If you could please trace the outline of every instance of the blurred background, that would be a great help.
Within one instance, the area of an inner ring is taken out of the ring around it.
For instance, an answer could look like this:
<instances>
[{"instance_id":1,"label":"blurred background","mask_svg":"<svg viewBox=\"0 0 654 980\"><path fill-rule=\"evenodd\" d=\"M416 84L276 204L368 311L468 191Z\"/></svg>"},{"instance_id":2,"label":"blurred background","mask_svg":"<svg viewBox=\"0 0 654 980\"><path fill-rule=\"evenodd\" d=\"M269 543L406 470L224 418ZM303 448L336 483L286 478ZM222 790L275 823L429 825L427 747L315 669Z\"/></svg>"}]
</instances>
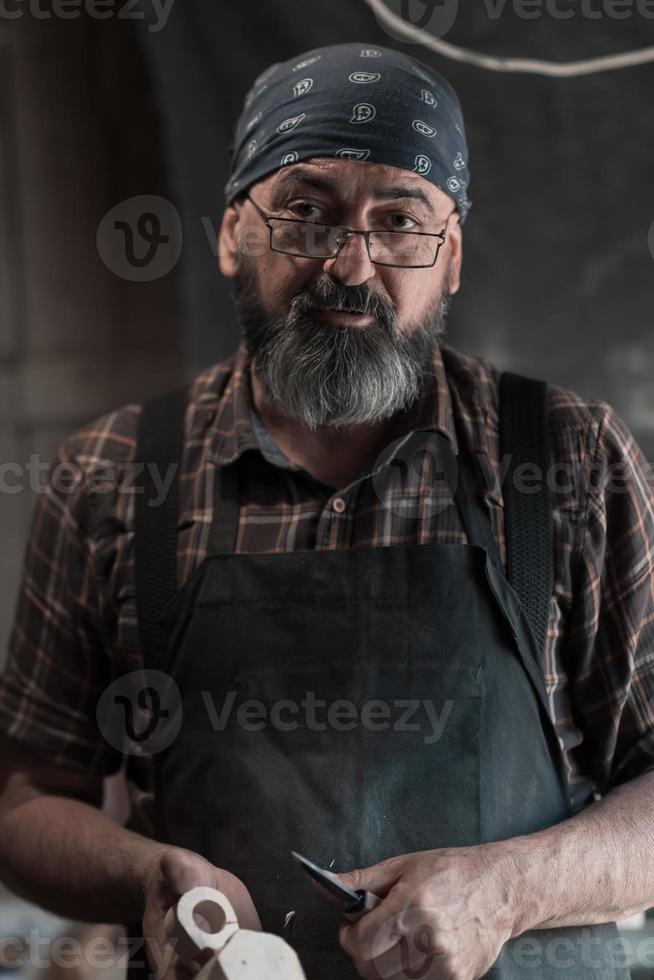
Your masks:
<instances>
[{"instance_id":1,"label":"blurred background","mask_svg":"<svg viewBox=\"0 0 654 980\"><path fill-rule=\"evenodd\" d=\"M0 665L11 624L33 494L17 476L32 461L49 462L61 437L103 412L170 388L232 352L240 340L229 290L218 269L215 240L220 223L232 130L246 92L265 67L315 47L346 41L393 46L430 63L453 83L463 105L470 153L472 209L464 227L463 285L453 302L446 342L462 350L609 402L624 417L650 462L654 456L654 162L653 63L572 77L494 71L444 56L393 32L365 0L270 0L240 5L208 0L0 0L0 436L4 489L0 511ZM464 4L446 0L378 0L456 46L492 55L568 62L631 51L654 44L654 3L641 0L485 0ZM0 938L25 934L33 925L54 936L64 923L6 895L0 905ZM644 930L649 960L634 978L654 978L654 930ZM5 944L0 970L25 977L25 970L12 967Z\"/></svg>"}]
</instances>

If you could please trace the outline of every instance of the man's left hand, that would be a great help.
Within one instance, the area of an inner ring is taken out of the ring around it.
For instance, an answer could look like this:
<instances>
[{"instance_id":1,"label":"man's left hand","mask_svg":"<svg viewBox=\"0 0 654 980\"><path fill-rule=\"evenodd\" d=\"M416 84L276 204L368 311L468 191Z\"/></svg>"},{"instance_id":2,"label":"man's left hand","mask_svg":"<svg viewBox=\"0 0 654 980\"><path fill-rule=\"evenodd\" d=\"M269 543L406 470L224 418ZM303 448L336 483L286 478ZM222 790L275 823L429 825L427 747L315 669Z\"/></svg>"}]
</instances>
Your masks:
<instances>
[{"instance_id":1,"label":"man's left hand","mask_svg":"<svg viewBox=\"0 0 654 980\"><path fill-rule=\"evenodd\" d=\"M514 880L511 863L501 845L497 843L465 847L430 850L397 856L366 868L337 875L351 888L370 890L382 899L379 906L353 923L342 923L339 932L340 945L352 958L359 975L366 980L474 980L483 977L496 960L504 943L513 936L515 921L513 910Z\"/></svg>"}]
</instances>

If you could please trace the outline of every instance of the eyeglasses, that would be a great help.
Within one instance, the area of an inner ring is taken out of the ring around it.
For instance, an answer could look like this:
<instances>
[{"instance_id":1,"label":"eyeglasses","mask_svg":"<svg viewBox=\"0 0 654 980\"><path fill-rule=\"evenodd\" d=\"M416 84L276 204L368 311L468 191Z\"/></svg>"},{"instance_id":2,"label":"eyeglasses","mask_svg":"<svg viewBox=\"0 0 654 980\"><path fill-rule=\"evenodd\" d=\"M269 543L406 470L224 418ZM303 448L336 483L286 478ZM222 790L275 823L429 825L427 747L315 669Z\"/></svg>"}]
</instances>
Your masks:
<instances>
[{"instance_id":1,"label":"eyeglasses","mask_svg":"<svg viewBox=\"0 0 654 980\"><path fill-rule=\"evenodd\" d=\"M264 212L247 193L246 198L251 202L270 230L270 248L276 252L310 258L332 258L338 256L348 237L352 235L361 235L365 240L370 261L378 265L408 268L433 268L446 236L445 230L439 233L365 230L359 231L345 227L321 224L307 220L277 217ZM455 208L447 216L446 225L452 213Z\"/></svg>"}]
</instances>

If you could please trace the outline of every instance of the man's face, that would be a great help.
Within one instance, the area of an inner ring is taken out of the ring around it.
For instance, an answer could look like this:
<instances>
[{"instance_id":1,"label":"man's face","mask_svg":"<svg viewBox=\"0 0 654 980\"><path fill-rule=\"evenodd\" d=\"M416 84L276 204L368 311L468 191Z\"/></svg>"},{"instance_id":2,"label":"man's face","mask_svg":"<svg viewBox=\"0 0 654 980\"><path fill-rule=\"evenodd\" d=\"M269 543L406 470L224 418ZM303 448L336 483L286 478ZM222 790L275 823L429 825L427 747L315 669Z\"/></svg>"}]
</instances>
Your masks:
<instances>
[{"instance_id":1,"label":"man's face","mask_svg":"<svg viewBox=\"0 0 654 980\"><path fill-rule=\"evenodd\" d=\"M444 332L450 294L458 290L461 259L461 232L453 201L423 178L395 167L351 161L317 158L279 170L249 188L250 197L268 214L360 229L448 232L434 267L415 269L375 265L370 260L362 236L349 236L337 257L329 259L300 257L276 252L269 248L269 230L251 202L243 198L226 210L221 230L219 255L222 272L234 280L234 293L240 324L254 369L265 396L283 414L313 429L320 425L340 426L377 423L407 409L421 396L435 348Z\"/></svg>"}]
</instances>

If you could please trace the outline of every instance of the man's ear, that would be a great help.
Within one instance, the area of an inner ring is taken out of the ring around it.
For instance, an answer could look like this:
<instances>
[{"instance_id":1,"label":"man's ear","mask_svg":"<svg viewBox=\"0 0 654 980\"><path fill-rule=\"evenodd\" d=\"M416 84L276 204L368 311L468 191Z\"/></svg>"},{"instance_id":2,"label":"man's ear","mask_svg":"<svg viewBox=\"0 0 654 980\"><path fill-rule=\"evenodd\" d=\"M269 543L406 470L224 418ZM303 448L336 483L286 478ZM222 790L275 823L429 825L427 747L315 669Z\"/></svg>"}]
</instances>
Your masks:
<instances>
[{"instance_id":1,"label":"man's ear","mask_svg":"<svg viewBox=\"0 0 654 980\"><path fill-rule=\"evenodd\" d=\"M267 226L262 222L252 207L246 207L247 196L239 196L227 207L223 215L218 238L218 249L219 265L222 272L227 278L235 278L242 258L246 254L252 258L264 255L270 250L268 245L269 233Z\"/></svg>"},{"instance_id":2,"label":"man's ear","mask_svg":"<svg viewBox=\"0 0 654 980\"><path fill-rule=\"evenodd\" d=\"M235 278L238 262L238 225L242 203L237 200L228 206L223 215L218 236L218 259L221 272L226 278Z\"/></svg>"},{"instance_id":3,"label":"man's ear","mask_svg":"<svg viewBox=\"0 0 654 980\"><path fill-rule=\"evenodd\" d=\"M454 211L450 216L447 227L445 247L450 260L448 290L451 295L459 291L461 279L462 253L462 231L459 219L458 211Z\"/></svg>"}]
</instances>

